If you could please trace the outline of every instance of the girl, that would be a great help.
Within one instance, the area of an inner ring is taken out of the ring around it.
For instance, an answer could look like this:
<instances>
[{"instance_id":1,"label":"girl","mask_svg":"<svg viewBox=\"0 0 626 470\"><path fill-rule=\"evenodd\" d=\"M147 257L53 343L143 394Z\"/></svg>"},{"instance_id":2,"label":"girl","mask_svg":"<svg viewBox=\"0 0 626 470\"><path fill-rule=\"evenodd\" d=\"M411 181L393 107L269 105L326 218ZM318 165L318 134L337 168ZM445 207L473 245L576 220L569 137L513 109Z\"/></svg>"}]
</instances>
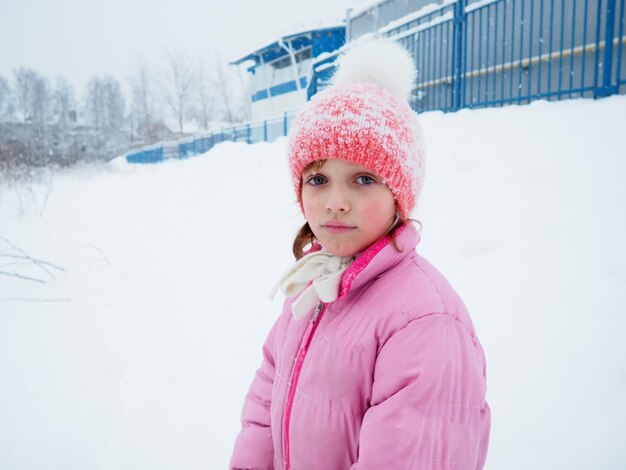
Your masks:
<instances>
[{"instance_id":1,"label":"girl","mask_svg":"<svg viewBox=\"0 0 626 470\"><path fill-rule=\"evenodd\" d=\"M229 468L303 470L482 469L486 458L490 426L490 411L486 402L485 357L464 303L442 275L414 250L421 236L409 220L422 186L424 153L419 122L406 101L415 80L415 67L409 54L400 45L384 39L361 41L340 58L333 84L312 98L297 117L288 139L288 156L293 182L306 221L293 244L297 261L280 283L288 298L263 347L263 361L247 394L242 415L242 430L238 435Z\"/></svg>"}]
</instances>

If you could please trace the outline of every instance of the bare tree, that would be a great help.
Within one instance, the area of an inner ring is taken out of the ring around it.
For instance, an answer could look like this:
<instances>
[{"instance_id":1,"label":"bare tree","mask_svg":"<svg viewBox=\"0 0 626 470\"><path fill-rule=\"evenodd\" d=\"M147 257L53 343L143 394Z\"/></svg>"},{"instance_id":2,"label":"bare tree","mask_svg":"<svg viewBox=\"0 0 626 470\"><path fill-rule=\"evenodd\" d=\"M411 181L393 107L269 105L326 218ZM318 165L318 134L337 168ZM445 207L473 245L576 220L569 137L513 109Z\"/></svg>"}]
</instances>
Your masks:
<instances>
[{"instance_id":1,"label":"bare tree","mask_svg":"<svg viewBox=\"0 0 626 470\"><path fill-rule=\"evenodd\" d=\"M106 117L105 126L107 129L117 131L122 129L124 125L124 114L125 104L123 95L119 81L111 76L104 76L104 85Z\"/></svg>"},{"instance_id":2,"label":"bare tree","mask_svg":"<svg viewBox=\"0 0 626 470\"><path fill-rule=\"evenodd\" d=\"M249 117L249 112L247 104L247 98L244 94L245 89L238 73L228 67L221 59L219 55L216 55L215 60L216 91L218 95L218 99L222 107L224 117L229 123L240 122Z\"/></svg>"},{"instance_id":3,"label":"bare tree","mask_svg":"<svg viewBox=\"0 0 626 470\"><path fill-rule=\"evenodd\" d=\"M38 76L34 83L32 107L32 121L38 129L43 129L44 125L49 121L50 101L50 88L47 79L41 76Z\"/></svg>"},{"instance_id":4,"label":"bare tree","mask_svg":"<svg viewBox=\"0 0 626 470\"><path fill-rule=\"evenodd\" d=\"M74 90L71 84L65 79L61 77L57 77L54 90L52 93L52 121L57 124L63 129L67 128L70 122L76 122L76 105L74 95Z\"/></svg>"},{"instance_id":5,"label":"bare tree","mask_svg":"<svg viewBox=\"0 0 626 470\"><path fill-rule=\"evenodd\" d=\"M184 123L190 112L190 107L196 75L187 58L183 53L179 52L176 53L169 51L166 54L165 80L162 84L163 97L178 125L178 131L182 135L184 131Z\"/></svg>"},{"instance_id":6,"label":"bare tree","mask_svg":"<svg viewBox=\"0 0 626 470\"><path fill-rule=\"evenodd\" d=\"M228 71L225 67L219 55L216 55L215 59L215 63L216 85L224 111L226 120L230 123L234 122L234 114L232 109L230 87L230 79Z\"/></svg>"},{"instance_id":7,"label":"bare tree","mask_svg":"<svg viewBox=\"0 0 626 470\"><path fill-rule=\"evenodd\" d=\"M13 112L12 98L11 91L8 80L2 76L0 76L0 121L9 120L11 119Z\"/></svg>"},{"instance_id":8,"label":"bare tree","mask_svg":"<svg viewBox=\"0 0 626 470\"><path fill-rule=\"evenodd\" d=\"M196 111L196 117L202 127L205 131L209 129L210 120L216 120L216 98L214 89L215 78L210 74L208 69L204 60L200 59L197 66L197 74L196 87L195 91L197 104Z\"/></svg>"},{"instance_id":9,"label":"bare tree","mask_svg":"<svg viewBox=\"0 0 626 470\"><path fill-rule=\"evenodd\" d=\"M85 107L89 122L94 128L99 129L103 128L104 116L104 93L102 83L102 79L98 77L92 77L87 84L87 92L85 100Z\"/></svg>"},{"instance_id":10,"label":"bare tree","mask_svg":"<svg viewBox=\"0 0 626 470\"><path fill-rule=\"evenodd\" d=\"M132 125L131 133L136 134L143 143L151 143L159 139L155 132L156 123L159 119L156 98L155 81L153 69L147 61L141 57L137 57L135 63L132 76L129 78L132 92L132 97L130 113L131 127Z\"/></svg>"},{"instance_id":11,"label":"bare tree","mask_svg":"<svg viewBox=\"0 0 626 470\"><path fill-rule=\"evenodd\" d=\"M150 70L146 61L141 58L136 58L134 75L132 79L133 107L136 111L140 132L144 138L149 128L152 117L152 84L150 78Z\"/></svg>"},{"instance_id":12,"label":"bare tree","mask_svg":"<svg viewBox=\"0 0 626 470\"><path fill-rule=\"evenodd\" d=\"M114 77L94 77L90 80L85 98L84 109L92 126L74 126L78 119L73 87L65 78L57 78L52 89L49 81L32 69L22 67L14 70L14 79L10 86L0 76L0 174L4 177L7 173L10 178L19 178L29 174L31 168L67 166L80 161L106 160L115 157L129 147L125 126L124 100L120 84ZM14 104L19 122L11 122L5 118L6 113L12 114L11 106L6 104L8 100Z\"/></svg>"},{"instance_id":13,"label":"bare tree","mask_svg":"<svg viewBox=\"0 0 626 470\"><path fill-rule=\"evenodd\" d=\"M36 72L31 69L21 67L14 70L14 79L15 99L21 121L25 123L29 121L30 107L32 100L34 81L36 78Z\"/></svg>"},{"instance_id":14,"label":"bare tree","mask_svg":"<svg viewBox=\"0 0 626 470\"><path fill-rule=\"evenodd\" d=\"M117 131L121 130L124 125L124 100L119 81L109 75L102 77L92 77L88 82L85 106L91 125L97 129L107 132Z\"/></svg>"},{"instance_id":15,"label":"bare tree","mask_svg":"<svg viewBox=\"0 0 626 470\"><path fill-rule=\"evenodd\" d=\"M26 123L31 122L39 126L43 126L48 118L48 113L50 94L48 83L46 79L35 71L31 69L21 67L14 70L14 81L15 99L22 122Z\"/></svg>"}]
</instances>

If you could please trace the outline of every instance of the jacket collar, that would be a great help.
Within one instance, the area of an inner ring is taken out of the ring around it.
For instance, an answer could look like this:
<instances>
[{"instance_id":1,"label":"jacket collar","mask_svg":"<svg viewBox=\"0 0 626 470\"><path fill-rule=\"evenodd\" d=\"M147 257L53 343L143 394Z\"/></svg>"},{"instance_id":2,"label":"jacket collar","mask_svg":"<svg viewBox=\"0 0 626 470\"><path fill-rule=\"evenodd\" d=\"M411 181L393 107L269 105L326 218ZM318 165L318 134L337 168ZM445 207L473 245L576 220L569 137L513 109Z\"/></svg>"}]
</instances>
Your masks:
<instances>
[{"instance_id":1,"label":"jacket collar","mask_svg":"<svg viewBox=\"0 0 626 470\"><path fill-rule=\"evenodd\" d=\"M383 237L359 254L343 274L340 284L338 299L344 297L350 292L355 290L381 274L399 262L411 253L420 240L420 235L416 228L411 224L404 224L395 230L396 245L402 250L400 252L395 248L390 235Z\"/></svg>"}]
</instances>

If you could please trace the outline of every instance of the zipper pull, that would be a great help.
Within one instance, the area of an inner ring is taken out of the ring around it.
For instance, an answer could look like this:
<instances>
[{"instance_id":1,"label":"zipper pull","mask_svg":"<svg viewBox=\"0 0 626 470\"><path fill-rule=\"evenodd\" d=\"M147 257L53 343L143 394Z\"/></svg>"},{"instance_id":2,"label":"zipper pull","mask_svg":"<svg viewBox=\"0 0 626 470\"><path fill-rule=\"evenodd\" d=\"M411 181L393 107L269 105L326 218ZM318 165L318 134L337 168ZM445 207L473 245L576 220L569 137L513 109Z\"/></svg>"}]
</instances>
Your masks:
<instances>
[{"instance_id":1,"label":"zipper pull","mask_svg":"<svg viewBox=\"0 0 626 470\"><path fill-rule=\"evenodd\" d=\"M312 322L315 323L323 307L323 302L320 302L317 306L315 310L312 318Z\"/></svg>"}]
</instances>

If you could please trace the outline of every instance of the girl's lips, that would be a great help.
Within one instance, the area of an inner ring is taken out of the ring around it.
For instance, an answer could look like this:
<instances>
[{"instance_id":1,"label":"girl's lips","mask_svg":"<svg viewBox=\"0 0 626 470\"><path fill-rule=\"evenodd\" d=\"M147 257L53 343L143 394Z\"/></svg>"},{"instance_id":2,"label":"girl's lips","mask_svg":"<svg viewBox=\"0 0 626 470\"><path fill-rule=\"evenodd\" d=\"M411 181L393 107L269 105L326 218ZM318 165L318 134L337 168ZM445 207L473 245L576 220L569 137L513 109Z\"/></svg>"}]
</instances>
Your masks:
<instances>
[{"instance_id":1,"label":"girl's lips","mask_svg":"<svg viewBox=\"0 0 626 470\"><path fill-rule=\"evenodd\" d=\"M347 233L355 229L357 227L347 225L340 223L328 223L321 226L326 231L333 234L340 234Z\"/></svg>"}]
</instances>

